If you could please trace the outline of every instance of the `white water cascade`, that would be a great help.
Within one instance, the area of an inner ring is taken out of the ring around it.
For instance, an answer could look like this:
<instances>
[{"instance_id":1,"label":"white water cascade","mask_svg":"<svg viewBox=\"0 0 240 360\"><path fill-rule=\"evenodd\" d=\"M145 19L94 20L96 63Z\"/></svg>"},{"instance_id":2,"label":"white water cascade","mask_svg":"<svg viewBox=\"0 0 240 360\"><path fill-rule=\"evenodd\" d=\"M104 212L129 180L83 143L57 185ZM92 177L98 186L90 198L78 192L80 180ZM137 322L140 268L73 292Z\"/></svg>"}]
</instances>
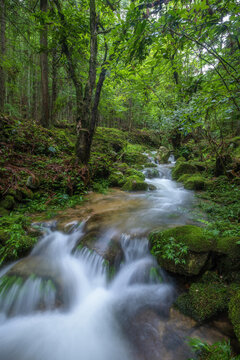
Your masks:
<instances>
[{"instance_id":1,"label":"white water cascade","mask_svg":"<svg viewBox=\"0 0 240 360\"><path fill-rule=\"evenodd\" d=\"M145 197L147 206L124 218L122 227L124 231L120 238L121 245L124 256L121 264L114 274L109 275L108 263L94 251L77 247L84 235L84 223L74 228L69 235L49 228L28 257L3 269L0 276L0 360L138 360L173 359L160 348L157 355L153 353L147 355L136 345L145 341L143 333L139 336L135 330L139 316L150 309L162 317L166 316L175 296L175 290L173 285L157 265L155 260L149 252L147 238L132 236L133 230L140 229L148 230L159 225L175 223L185 224L187 215L181 208L191 206L193 195L171 180L171 165L156 165L155 177L147 178L147 182L155 187L154 191L128 195L135 197ZM115 233L108 229L108 233Z\"/></svg>"}]
</instances>

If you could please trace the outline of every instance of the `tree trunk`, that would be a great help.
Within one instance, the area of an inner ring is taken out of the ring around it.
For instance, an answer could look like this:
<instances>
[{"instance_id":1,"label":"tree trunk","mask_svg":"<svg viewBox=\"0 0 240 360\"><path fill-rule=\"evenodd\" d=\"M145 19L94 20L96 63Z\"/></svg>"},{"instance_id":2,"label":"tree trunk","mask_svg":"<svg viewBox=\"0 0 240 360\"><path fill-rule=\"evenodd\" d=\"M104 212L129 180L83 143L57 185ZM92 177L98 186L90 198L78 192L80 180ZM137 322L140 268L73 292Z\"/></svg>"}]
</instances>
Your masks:
<instances>
[{"instance_id":1,"label":"tree trunk","mask_svg":"<svg viewBox=\"0 0 240 360\"><path fill-rule=\"evenodd\" d=\"M1 63L4 60L6 48L6 39L5 34L6 28L5 9L5 0L0 0L0 14L1 32L0 57L0 106L0 112L4 112L5 96L6 91L5 86L5 74L3 65Z\"/></svg>"},{"instance_id":2,"label":"tree trunk","mask_svg":"<svg viewBox=\"0 0 240 360\"><path fill-rule=\"evenodd\" d=\"M49 127L49 100L48 77L48 54L47 50L48 46L48 40L47 25L45 25L43 20L41 25L44 27L40 30L40 41L41 51L40 56L41 78L42 101L42 107L41 122L42 126L47 127L45 128ZM47 12L48 4L48 0L40 0L40 9L43 13Z\"/></svg>"},{"instance_id":3,"label":"tree trunk","mask_svg":"<svg viewBox=\"0 0 240 360\"><path fill-rule=\"evenodd\" d=\"M58 49L54 48L52 54L52 89L51 108L51 123L54 124L56 116L56 109L57 91L57 50Z\"/></svg>"}]
</instances>

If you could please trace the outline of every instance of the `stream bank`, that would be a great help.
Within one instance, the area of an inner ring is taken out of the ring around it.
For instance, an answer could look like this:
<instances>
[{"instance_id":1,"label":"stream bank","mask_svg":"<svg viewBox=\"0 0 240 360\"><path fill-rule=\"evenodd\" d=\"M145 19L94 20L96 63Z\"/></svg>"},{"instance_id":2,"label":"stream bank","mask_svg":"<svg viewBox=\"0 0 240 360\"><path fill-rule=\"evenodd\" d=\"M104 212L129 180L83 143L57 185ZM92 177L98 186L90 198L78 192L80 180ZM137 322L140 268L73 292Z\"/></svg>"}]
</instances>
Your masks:
<instances>
[{"instance_id":1,"label":"stream bank","mask_svg":"<svg viewBox=\"0 0 240 360\"><path fill-rule=\"evenodd\" d=\"M43 224L45 234L27 258L3 270L3 290L7 299L7 303L2 299L3 316L0 330L2 337L3 360L15 359L17 353L19 359L32 359L33 355L48 360L54 356L58 360L68 357L73 360L81 354L88 360L99 359L112 359L117 347L120 359L159 359L186 359L194 356L186 343L186 336L197 337L212 343L226 338L223 333L196 322L171 308L178 292L176 281L159 268L155 260L149 253L147 235L153 228L170 229L176 226L193 226L194 221L190 215L194 200L193 192L184 189L181 184L171 181L171 168L173 164L168 165L156 165L155 177L147 178L145 183L155 185L155 190L133 193L116 190L107 195L91 194L86 204L59 215L57 223ZM66 328L69 328L69 337L60 342ZM56 340L62 344L57 351L52 347ZM22 345L30 340L31 345L27 351ZM16 330L20 327L25 329L24 335ZM41 352L35 355L41 341ZM153 167L149 167L144 170L147 174ZM112 269L110 279L107 269ZM38 330L38 334L33 333L33 327ZM58 323L58 332L54 335L55 329ZM85 334L79 337L82 330ZM65 228L65 234L60 231ZM8 339L3 335L8 333ZM108 346L110 338L112 345ZM91 248L92 252L86 249Z\"/></svg>"}]
</instances>

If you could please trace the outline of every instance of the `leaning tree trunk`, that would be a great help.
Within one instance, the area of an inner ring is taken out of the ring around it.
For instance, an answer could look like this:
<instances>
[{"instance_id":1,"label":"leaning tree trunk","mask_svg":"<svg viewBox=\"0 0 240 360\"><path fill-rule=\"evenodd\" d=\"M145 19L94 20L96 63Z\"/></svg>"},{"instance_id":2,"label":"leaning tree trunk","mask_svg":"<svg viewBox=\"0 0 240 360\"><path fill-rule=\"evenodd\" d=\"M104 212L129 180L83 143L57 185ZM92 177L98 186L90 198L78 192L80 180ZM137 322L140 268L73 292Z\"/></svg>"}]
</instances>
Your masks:
<instances>
[{"instance_id":1,"label":"leaning tree trunk","mask_svg":"<svg viewBox=\"0 0 240 360\"><path fill-rule=\"evenodd\" d=\"M41 29L40 34L40 43L41 51L40 56L41 78L42 101L42 107L41 122L42 126L47 127L45 128L49 127L50 118L49 105L49 100L48 77L48 54L47 50L48 46L48 42L47 25L44 24L44 21L42 21L43 28ZM48 4L48 0L40 0L40 10L43 12L47 12Z\"/></svg>"},{"instance_id":2,"label":"leaning tree trunk","mask_svg":"<svg viewBox=\"0 0 240 360\"><path fill-rule=\"evenodd\" d=\"M1 63L4 59L6 48L6 39L5 34L6 28L5 9L5 0L0 0L0 25L1 29L0 50L0 112L4 112L5 96L6 91L5 86L5 74L3 66Z\"/></svg>"}]
</instances>

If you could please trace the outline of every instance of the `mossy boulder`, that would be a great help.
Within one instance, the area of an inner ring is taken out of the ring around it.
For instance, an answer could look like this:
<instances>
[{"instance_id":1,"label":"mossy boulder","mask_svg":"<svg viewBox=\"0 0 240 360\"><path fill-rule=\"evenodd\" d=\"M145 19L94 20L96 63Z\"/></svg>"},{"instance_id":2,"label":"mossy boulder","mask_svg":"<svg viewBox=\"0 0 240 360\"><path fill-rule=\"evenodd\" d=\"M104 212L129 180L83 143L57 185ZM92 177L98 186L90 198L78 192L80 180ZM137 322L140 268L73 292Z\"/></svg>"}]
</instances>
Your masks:
<instances>
[{"instance_id":1,"label":"mossy boulder","mask_svg":"<svg viewBox=\"0 0 240 360\"><path fill-rule=\"evenodd\" d=\"M8 210L12 210L13 209L15 205L15 201L13 196L9 195L8 195L1 201L0 202L0 207Z\"/></svg>"},{"instance_id":2,"label":"mossy boulder","mask_svg":"<svg viewBox=\"0 0 240 360\"><path fill-rule=\"evenodd\" d=\"M149 161L148 157L144 154L143 155L144 149L140 145L136 145L128 144L123 150L122 157L122 161L126 163L131 166L134 165L144 165L148 163Z\"/></svg>"},{"instance_id":3,"label":"mossy boulder","mask_svg":"<svg viewBox=\"0 0 240 360\"><path fill-rule=\"evenodd\" d=\"M220 312L226 311L227 309L230 293L229 288L226 284L214 283L195 283L190 286L188 293L184 293L180 295L177 299L176 304L177 308L184 314L192 317L197 321L201 322L211 318L215 315Z\"/></svg>"},{"instance_id":4,"label":"mossy boulder","mask_svg":"<svg viewBox=\"0 0 240 360\"><path fill-rule=\"evenodd\" d=\"M156 186L152 184L148 184L148 190L152 191L157 190L157 187Z\"/></svg>"},{"instance_id":5,"label":"mossy boulder","mask_svg":"<svg viewBox=\"0 0 240 360\"><path fill-rule=\"evenodd\" d=\"M128 177L131 176L136 176L143 181L144 179L145 181L145 175L141 172L137 170L130 168L128 169L127 169L125 173L127 177L128 175Z\"/></svg>"},{"instance_id":6,"label":"mossy boulder","mask_svg":"<svg viewBox=\"0 0 240 360\"><path fill-rule=\"evenodd\" d=\"M191 164L188 162L180 162L176 164L176 165L172 171L172 175L173 179L178 180L182 175L187 174L194 174L198 171L196 166Z\"/></svg>"},{"instance_id":7,"label":"mossy boulder","mask_svg":"<svg viewBox=\"0 0 240 360\"><path fill-rule=\"evenodd\" d=\"M235 334L239 342L240 342L240 288L232 297L229 303L229 317L233 325Z\"/></svg>"},{"instance_id":8,"label":"mossy boulder","mask_svg":"<svg viewBox=\"0 0 240 360\"><path fill-rule=\"evenodd\" d=\"M213 242L202 228L192 225L187 225L183 226L180 226L170 229L164 231L158 230L151 232L149 238L152 249L152 253L156 255L159 265L169 271L179 274L189 276L198 275L205 266L208 260L210 250L212 250ZM188 250L181 255L182 248L183 249Z\"/></svg>"},{"instance_id":9,"label":"mossy boulder","mask_svg":"<svg viewBox=\"0 0 240 360\"><path fill-rule=\"evenodd\" d=\"M188 174L186 174L180 177L179 181L182 181L183 183L184 183L184 187L189 190L203 190L206 188L207 184L205 178L202 176L197 174L190 176L185 176ZM184 182L183 180L183 176L184 176Z\"/></svg>"},{"instance_id":10,"label":"mossy boulder","mask_svg":"<svg viewBox=\"0 0 240 360\"><path fill-rule=\"evenodd\" d=\"M160 146L160 148L159 148L157 153L156 158L158 161L158 162L162 164L167 163L169 158L171 154L171 151L165 147L164 146Z\"/></svg>"},{"instance_id":11,"label":"mossy boulder","mask_svg":"<svg viewBox=\"0 0 240 360\"><path fill-rule=\"evenodd\" d=\"M33 190L37 190L39 187L40 183L38 178L33 176L29 176L27 179L26 185L29 189Z\"/></svg>"},{"instance_id":12,"label":"mossy boulder","mask_svg":"<svg viewBox=\"0 0 240 360\"><path fill-rule=\"evenodd\" d=\"M110 175L108 181L109 179L109 183L112 187L113 186L121 187L124 183L125 178L122 172L118 171L113 171Z\"/></svg>"},{"instance_id":13,"label":"mossy boulder","mask_svg":"<svg viewBox=\"0 0 240 360\"><path fill-rule=\"evenodd\" d=\"M128 191L146 191L148 188L148 184L143 181L142 179L137 176L133 175L135 176L131 176L127 177L125 182L123 186L123 190Z\"/></svg>"},{"instance_id":14,"label":"mossy boulder","mask_svg":"<svg viewBox=\"0 0 240 360\"><path fill-rule=\"evenodd\" d=\"M232 237L228 236L226 237L221 237L217 238L216 246L214 250L217 254L217 268L220 273L229 275L231 273L235 271L239 271L240 269L240 244L237 243L240 242L240 238L238 237Z\"/></svg>"}]
</instances>

